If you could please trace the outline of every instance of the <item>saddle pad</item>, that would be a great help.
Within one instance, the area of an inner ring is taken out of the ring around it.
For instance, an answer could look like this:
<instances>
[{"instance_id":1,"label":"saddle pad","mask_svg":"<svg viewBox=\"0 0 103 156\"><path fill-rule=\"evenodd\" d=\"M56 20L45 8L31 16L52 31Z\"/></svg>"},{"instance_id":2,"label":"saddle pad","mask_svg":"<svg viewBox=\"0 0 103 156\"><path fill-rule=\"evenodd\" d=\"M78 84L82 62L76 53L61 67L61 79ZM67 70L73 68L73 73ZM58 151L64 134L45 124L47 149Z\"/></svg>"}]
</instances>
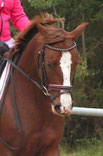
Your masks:
<instances>
[{"instance_id":1,"label":"saddle pad","mask_svg":"<svg viewBox=\"0 0 103 156\"><path fill-rule=\"evenodd\" d=\"M1 100L5 87L7 79L9 74L10 68L10 63L7 62L3 72L0 78L0 100Z\"/></svg>"}]
</instances>

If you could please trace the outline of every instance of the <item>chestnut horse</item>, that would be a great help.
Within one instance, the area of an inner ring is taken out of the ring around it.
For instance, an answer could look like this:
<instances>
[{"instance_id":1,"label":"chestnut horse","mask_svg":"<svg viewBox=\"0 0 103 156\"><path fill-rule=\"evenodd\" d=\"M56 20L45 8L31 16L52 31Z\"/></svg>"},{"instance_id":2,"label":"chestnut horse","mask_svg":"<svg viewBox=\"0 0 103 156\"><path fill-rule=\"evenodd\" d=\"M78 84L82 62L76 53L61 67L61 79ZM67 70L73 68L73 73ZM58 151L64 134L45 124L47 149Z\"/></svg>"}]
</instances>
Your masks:
<instances>
[{"instance_id":1,"label":"chestnut horse","mask_svg":"<svg viewBox=\"0 0 103 156\"><path fill-rule=\"evenodd\" d=\"M60 18L55 18L47 13L37 16L31 21L31 23L25 31L17 36L15 45L10 51L5 54L4 58L10 65L10 72L8 76L6 87L2 99L0 106L0 156L60 156L59 149L59 144L61 140L63 134L64 124L64 116L69 115L72 109L72 99L71 97L72 81L76 66L78 63L78 54L75 41L82 33L87 25L87 23L84 23L78 26L77 28L70 32L64 31L64 19ZM56 23L60 25L61 23L61 27L57 26Z\"/></svg>"}]
</instances>

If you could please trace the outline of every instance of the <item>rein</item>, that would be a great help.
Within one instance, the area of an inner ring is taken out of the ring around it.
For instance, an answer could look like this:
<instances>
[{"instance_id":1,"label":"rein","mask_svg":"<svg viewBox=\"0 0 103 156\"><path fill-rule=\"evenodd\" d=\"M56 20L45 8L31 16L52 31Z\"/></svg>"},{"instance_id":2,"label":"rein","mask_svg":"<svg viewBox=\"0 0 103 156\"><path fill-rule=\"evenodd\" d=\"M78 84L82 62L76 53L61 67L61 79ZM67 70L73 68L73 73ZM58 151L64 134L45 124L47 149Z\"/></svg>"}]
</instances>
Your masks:
<instances>
[{"instance_id":1,"label":"rein","mask_svg":"<svg viewBox=\"0 0 103 156\"><path fill-rule=\"evenodd\" d=\"M9 82L11 82L11 91L12 97L11 95L13 106L15 117L16 122L19 134L20 134L20 145L18 147L14 147L9 144L2 136L0 136L0 140L10 149L12 150L16 150L20 149L23 143L23 131L22 130L20 121L18 112L16 104L14 92L13 79L12 75L13 71L13 66L10 67L10 72L7 79L5 88L0 102L0 117L1 119L2 110L4 102L4 100L6 92L8 85ZM16 56L12 63L14 63L14 65L17 61L17 60L20 56L20 54L18 54L17 57ZM8 60L10 59L8 59L4 56L2 56L3 61L6 62Z\"/></svg>"},{"instance_id":2,"label":"rein","mask_svg":"<svg viewBox=\"0 0 103 156\"><path fill-rule=\"evenodd\" d=\"M14 147L9 144L5 139L0 136L0 140L10 149L13 150L17 150L21 148L23 143L23 133L21 125L17 108L15 98L14 92L13 77L13 70L15 69L17 70L23 75L31 82L39 88L46 96L50 96L51 98L52 103L56 98L65 93L71 93L72 86L66 86L54 84L49 84L48 86L48 81L45 69L45 64L44 60L45 54L45 48L48 48L58 52L66 52L72 50L74 48L76 48L76 44L75 42L72 46L66 49L56 48L49 45L43 45L42 50L38 52L37 61L37 66L39 69L39 60L41 56L41 68L42 72L41 77L41 84L39 84L26 74L23 70L19 68L16 64L21 55L21 53L17 53L12 60L11 60L4 56L1 56L3 61L6 62L10 63L11 67L10 66L10 71L6 84L2 98L0 102L0 119L1 117L1 116L4 100L6 92L7 86L8 88L8 83L11 82L11 87L12 101L15 115L15 119L17 124L17 126L20 136L20 145L18 147ZM55 96L50 94L49 90L64 90Z\"/></svg>"}]
</instances>

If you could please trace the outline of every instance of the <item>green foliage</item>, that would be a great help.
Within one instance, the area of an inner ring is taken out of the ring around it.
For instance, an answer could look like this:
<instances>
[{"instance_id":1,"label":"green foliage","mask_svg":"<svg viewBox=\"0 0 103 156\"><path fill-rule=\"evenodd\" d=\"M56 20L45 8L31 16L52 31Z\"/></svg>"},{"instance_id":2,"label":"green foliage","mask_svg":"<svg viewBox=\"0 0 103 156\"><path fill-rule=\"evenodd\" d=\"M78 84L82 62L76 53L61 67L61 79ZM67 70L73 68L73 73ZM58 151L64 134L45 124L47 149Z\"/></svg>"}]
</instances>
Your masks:
<instances>
[{"instance_id":1,"label":"green foliage","mask_svg":"<svg viewBox=\"0 0 103 156\"><path fill-rule=\"evenodd\" d=\"M51 0L38 0L40 1L37 0L33 1L35 0L30 0L28 1L32 4L30 5L36 7L34 8L42 9L46 9L50 8L57 3L55 2L57 1Z\"/></svg>"},{"instance_id":2,"label":"green foliage","mask_svg":"<svg viewBox=\"0 0 103 156\"><path fill-rule=\"evenodd\" d=\"M76 147L72 148L74 147L70 148L67 144L66 146L61 146L60 150L61 152L61 156L102 156L103 154L103 142L95 138L91 138L93 139L82 140L78 140L79 142Z\"/></svg>"}]
</instances>

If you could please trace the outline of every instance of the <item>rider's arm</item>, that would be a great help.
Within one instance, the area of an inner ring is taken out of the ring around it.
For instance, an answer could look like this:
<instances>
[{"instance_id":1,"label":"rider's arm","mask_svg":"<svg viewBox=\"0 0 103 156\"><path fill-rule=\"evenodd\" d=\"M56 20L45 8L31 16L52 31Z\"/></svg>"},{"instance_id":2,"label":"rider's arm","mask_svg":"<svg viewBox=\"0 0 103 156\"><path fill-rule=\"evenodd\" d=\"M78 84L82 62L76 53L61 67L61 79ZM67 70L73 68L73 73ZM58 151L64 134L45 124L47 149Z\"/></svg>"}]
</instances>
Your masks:
<instances>
[{"instance_id":1,"label":"rider's arm","mask_svg":"<svg viewBox=\"0 0 103 156\"><path fill-rule=\"evenodd\" d=\"M20 0L14 0L14 5L12 10L11 11L11 20L13 24L19 31L23 31L24 29L30 22L24 11L23 6L22 8Z\"/></svg>"}]
</instances>

